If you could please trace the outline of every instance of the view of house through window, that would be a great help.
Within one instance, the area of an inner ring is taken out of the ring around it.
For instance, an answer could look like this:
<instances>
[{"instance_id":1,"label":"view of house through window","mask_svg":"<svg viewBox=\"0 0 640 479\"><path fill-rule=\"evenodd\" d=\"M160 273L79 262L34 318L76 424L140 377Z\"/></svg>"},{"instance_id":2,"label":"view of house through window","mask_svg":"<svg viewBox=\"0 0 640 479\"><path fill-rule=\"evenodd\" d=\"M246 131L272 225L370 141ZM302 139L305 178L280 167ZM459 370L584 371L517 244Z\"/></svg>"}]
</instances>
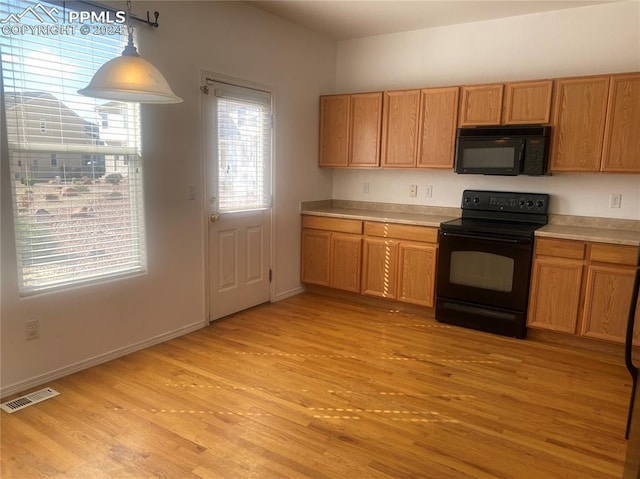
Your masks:
<instances>
[{"instance_id":1,"label":"view of house through window","mask_svg":"<svg viewBox=\"0 0 640 479\"><path fill-rule=\"evenodd\" d=\"M0 0L0 20L3 30L0 41L6 122L12 190L19 284L22 295L122 275L142 272L146 269L140 142L140 122L138 105L82 97L76 91L86 86L97 69L108 60L121 54L126 38L126 25L82 30L68 26L68 4L4 0Z\"/></svg>"},{"instance_id":2,"label":"view of house through window","mask_svg":"<svg viewBox=\"0 0 640 479\"><path fill-rule=\"evenodd\" d=\"M217 176L218 211L227 213L270 208L271 198L270 171L271 159L271 97L268 92L224 83L213 83L216 98L217 126L216 136L217 142Z\"/></svg>"}]
</instances>

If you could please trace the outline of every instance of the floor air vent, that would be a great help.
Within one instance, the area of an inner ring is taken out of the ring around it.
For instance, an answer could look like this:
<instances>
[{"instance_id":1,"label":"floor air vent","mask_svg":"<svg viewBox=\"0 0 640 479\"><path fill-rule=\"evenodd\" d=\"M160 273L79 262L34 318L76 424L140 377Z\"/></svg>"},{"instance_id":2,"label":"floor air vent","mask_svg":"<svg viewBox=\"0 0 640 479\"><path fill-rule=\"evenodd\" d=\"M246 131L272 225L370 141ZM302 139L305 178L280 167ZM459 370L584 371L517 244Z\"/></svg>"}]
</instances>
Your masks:
<instances>
[{"instance_id":1,"label":"floor air vent","mask_svg":"<svg viewBox=\"0 0 640 479\"><path fill-rule=\"evenodd\" d=\"M4 403L0 405L1 409L9 413L13 413L14 412L58 395L60 393L49 387L42 389Z\"/></svg>"}]
</instances>

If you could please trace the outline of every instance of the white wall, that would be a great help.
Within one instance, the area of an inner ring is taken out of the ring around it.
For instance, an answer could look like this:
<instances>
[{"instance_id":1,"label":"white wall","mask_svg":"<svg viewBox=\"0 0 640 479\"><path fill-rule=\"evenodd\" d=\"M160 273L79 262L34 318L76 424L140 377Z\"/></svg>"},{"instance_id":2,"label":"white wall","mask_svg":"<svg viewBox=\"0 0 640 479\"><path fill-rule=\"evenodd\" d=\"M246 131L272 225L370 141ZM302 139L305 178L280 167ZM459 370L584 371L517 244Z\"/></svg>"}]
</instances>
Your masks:
<instances>
[{"instance_id":1,"label":"white wall","mask_svg":"<svg viewBox=\"0 0 640 479\"><path fill-rule=\"evenodd\" d=\"M351 92L383 90L572 76L640 70L640 1L630 1L529 15L338 42L336 92ZM333 198L340 199L449 206L459 206L462 189L469 188L545 192L552 194L551 209L553 213L583 216L599 216L640 220L640 175L561 174L540 178L496 178L471 175L457 175L449 171L372 171L334 170ZM426 199L419 186L418 199L408 198L409 184L434 185L433 198ZM608 209L610 193L622 193L622 208ZM370 182L370 195L361 194L363 182Z\"/></svg>"},{"instance_id":2,"label":"white wall","mask_svg":"<svg viewBox=\"0 0 640 479\"><path fill-rule=\"evenodd\" d=\"M269 86L275 91L276 126L275 149L274 295L278 299L299 289L299 202L331 197L331 172L317 170L318 95L334 88L336 44L240 2L135 2L134 12L160 10L160 29L139 28L138 51L164 73L176 93L185 99L183 104L144 106L142 112L149 270L147 275L26 298L18 298L8 176L2 174L2 216L1 393L5 395L154 342L206 325L205 308L204 220L205 216L203 184L200 73L202 69ZM40 339L25 342L24 320L40 319ZM188 184L198 185L198 201L187 200ZM6 150L2 151L3 163L6 172Z\"/></svg>"}]
</instances>

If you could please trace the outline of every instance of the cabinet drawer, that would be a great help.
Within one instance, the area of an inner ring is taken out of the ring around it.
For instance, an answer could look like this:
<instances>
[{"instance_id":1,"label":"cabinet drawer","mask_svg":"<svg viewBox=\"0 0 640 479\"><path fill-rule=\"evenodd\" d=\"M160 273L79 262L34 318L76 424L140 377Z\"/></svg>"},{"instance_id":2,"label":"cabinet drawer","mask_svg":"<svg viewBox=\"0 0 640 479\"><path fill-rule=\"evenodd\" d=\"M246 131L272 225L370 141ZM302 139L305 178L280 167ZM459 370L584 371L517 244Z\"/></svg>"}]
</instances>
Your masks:
<instances>
[{"instance_id":1,"label":"cabinet drawer","mask_svg":"<svg viewBox=\"0 0 640 479\"><path fill-rule=\"evenodd\" d=\"M580 241L540 238L535 240L535 254L538 256L549 256L583 260L585 256L585 243Z\"/></svg>"},{"instance_id":2,"label":"cabinet drawer","mask_svg":"<svg viewBox=\"0 0 640 479\"><path fill-rule=\"evenodd\" d=\"M365 234L371 236L375 236L387 238L434 243L437 243L438 233L438 229L430 227L409 225L395 224L376 222L365 222Z\"/></svg>"},{"instance_id":3,"label":"cabinet drawer","mask_svg":"<svg viewBox=\"0 0 640 479\"><path fill-rule=\"evenodd\" d=\"M591 243L590 258L590 262L600 262L620 264L631 265L636 265L638 257L638 248L633 246L619 245L614 245L599 243Z\"/></svg>"},{"instance_id":4,"label":"cabinet drawer","mask_svg":"<svg viewBox=\"0 0 640 479\"><path fill-rule=\"evenodd\" d=\"M362 221L356 220L317 216L310 216L306 215L302 217L302 227L312 229L326 230L338 232L361 234L362 232Z\"/></svg>"}]
</instances>

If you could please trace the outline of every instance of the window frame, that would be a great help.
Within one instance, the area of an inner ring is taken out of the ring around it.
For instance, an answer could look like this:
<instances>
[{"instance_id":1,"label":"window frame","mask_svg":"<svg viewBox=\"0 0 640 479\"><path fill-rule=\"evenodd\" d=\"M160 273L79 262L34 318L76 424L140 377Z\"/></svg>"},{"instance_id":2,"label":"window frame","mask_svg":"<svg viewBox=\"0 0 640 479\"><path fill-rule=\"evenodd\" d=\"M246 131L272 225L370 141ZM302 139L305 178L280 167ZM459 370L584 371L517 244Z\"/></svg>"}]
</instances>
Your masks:
<instances>
[{"instance_id":1,"label":"window frame","mask_svg":"<svg viewBox=\"0 0 640 479\"><path fill-rule=\"evenodd\" d=\"M125 138L120 145L109 145L100 138L100 124L91 125L84 120L78 120L78 135L94 139L80 145L64 139L71 128L63 115L58 128L45 118L36 115L27 136L28 121L16 120L18 113L8 111L19 104L24 107L24 95L30 91L41 91L54 97L60 110L77 89L61 78L62 100L45 87L51 79L45 73L30 79L24 71L28 65L27 52L37 52L39 38L0 38L0 86L3 99L2 128L7 140L2 151L8 153L11 187L12 212L19 295L24 296L78 287L89 284L145 274L147 270L146 224L144 202L144 177L141 150L141 119L138 105L113 103L126 113ZM74 196L83 197L88 203L66 208L66 213L53 213L38 207L45 197L53 203L65 200L71 205L71 193L65 199L65 191L72 188L77 191ZM80 171L104 172L100 187L96 186L96 176L82 184L67 174L69 160L78 156ZM86 220L85 233L94 238L93 243L79 244L83 238L79 234L74 247L68 246L74 233L60 228L62 224L73 224L75 217L78 225ZM104 184L112 184L113 200L101 200L122 206L117 213L92 211L93 204L99 205L98 196L106 194ZM61 70L66 66L87 70L72 54L63 52L64 45L74 44L76 39L67 39L69 43L61 41L54 53L59 53ZM34 1L17 3L12 1L0 0L0 18L7 18L8 13L35 5ZM93 74L103 62L118 55L126 41L126 34L117 39L104 39L100 41L113 46L114 52L93 67ZM127 172L123 180L107 179L106 159L110 155L112 159L114 174L120 169ZM38 248L55 250L55 244L65 238L65 254L49 255L39 252ZM34 193L44 175L48 175L49 194ZM96 257L88 255L79 267L81 246L92 247ZM96 109L104 100L82 98L101 120ZM123 231L124 240L112 240L115 235L100 235L104 231ZM46 257L44 261L53 272L48 277L39 261ZM22 214L23 204L31 203L27 214ZM97 47L92 39L88 50L93 53ZM33 172L32 178L22 176L22 170ZM29 87L35 84L43 86L37 90ZM45 114L58 111L49 107ZM44 233L47 241L39 241ZM49 2L37 3L56 6ZM64 273L65 266L70 273ZM118 189L123 182L128 183Z\"/></svg>"}]
</instances>

